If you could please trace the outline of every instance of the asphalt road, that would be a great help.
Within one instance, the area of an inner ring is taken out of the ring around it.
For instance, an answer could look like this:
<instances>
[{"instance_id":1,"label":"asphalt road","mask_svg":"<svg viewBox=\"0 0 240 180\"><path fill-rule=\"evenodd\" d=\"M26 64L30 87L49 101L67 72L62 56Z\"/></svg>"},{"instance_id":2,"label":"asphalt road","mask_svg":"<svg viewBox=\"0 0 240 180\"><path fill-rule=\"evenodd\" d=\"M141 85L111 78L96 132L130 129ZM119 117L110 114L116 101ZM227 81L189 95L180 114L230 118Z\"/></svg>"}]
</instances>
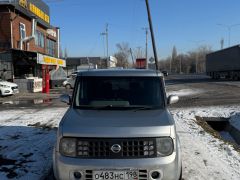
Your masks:
<instances>
[{"instance_id":1,"label":"asphalt road","mask_svg":"<svg viewBox=\"0 0 240 180\"><path fill-rule=\"evenodd\" d=\"M189 107L208 106L229 105L240 104L240 81L234 81L220 80L216 81L211 79L207 76L203 75L171 75L165 78L166 85L166 89L168 94L176 94L180 96L180 101L176 104L170 106L173 107ZM67 105L61 102L59 98L61 94L71 94L73 90L67 90L64 88L59 88L57 89L51 90L50 94L34 93L21 93L17 95L2 98L0 96L0 110L19 108L39 108L62 107L66 107Z\"/></svg>"},{"instance_id":2,"label":"asphalt road","mask_svg":"<svg viewBox=\"0 0 240 180\"><path fill-rule=\"evenodd\" d=\"M180 101L176 104L175 104L170 107L193 107L210 106L233 105L240 105L240 81L236 81L220 80L216 81L211 79L207 76L201 75L174 75L166 77L166 89L169 94L175 93L180 95Z\"/></svg>"},{"instance_id":3,"label":"asphalt road","mask_svg":"<svg viewBox=\"0 0 240 180\"><path fill-rule=\"evenodd\" d=\"M67 94L71 95L72 94L72 90L68 90L63 87L55 89L53 89L51 90L49 94L39 93L21 93L11 96L4 97L0 97L0 111L3 110L9 109L24 108L29 108L38 109L56 107L67 107L67 105L66 104L61 102L60 100L60 96L63 94Z\"/></svg>"}]
</instances>

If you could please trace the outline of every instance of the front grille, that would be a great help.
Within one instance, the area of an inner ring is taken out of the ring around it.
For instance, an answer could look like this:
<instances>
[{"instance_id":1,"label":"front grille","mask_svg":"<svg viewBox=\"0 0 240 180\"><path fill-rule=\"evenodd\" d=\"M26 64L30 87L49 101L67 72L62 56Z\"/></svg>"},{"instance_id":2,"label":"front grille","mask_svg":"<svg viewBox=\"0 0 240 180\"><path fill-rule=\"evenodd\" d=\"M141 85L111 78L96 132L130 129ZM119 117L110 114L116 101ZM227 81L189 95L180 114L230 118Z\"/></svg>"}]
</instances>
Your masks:
<instances>
[{"instance_id":1,"label":"front grille","mask_svg":"<svg viewBox=\"0 0 240 180\"><path fill-rule=\"evenodd\" d=\"M156 139L154 138L143 138L121 139L101 139L95 138L97 139L78 139L77 142L77 157L85 158L102 159L119 159L126 158L124 159L133 158L151 158L156 157ZM120 146L120 150L116 152L113 151L112 148L115 145Z\"/></svg>"},{"instance_id":2,"label":"front grille","mask_svg":"<svg viewBox=\"0 0 240 180\"><path fill-rule=\"evenodd\" d=\"M148 171L146 170L138 170L139 174L138 175L138 180L148 180ZM86 170L85 173L85 179L88 180L93 180L93 171L91 170Z\"/></svg>"}]
</instances>

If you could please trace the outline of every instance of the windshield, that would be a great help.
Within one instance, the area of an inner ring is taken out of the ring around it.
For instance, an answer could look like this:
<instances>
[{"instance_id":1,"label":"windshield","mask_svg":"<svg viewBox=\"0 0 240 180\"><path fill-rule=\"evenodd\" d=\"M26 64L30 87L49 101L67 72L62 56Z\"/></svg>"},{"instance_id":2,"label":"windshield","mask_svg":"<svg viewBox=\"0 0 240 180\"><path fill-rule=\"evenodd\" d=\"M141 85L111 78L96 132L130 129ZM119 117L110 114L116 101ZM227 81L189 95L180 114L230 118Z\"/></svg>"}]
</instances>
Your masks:
<instances>
[{"instance_id":1,"label":"windshield","mask_svg":"<svg viewBox=\"0 0 240 180\"><path fill-rule=\"evenodd\" d=\"M160 78L156 77L82 77L78 84L76 91L75 102L75 107L86 108L96 108L98 107L115 109L118 108L122 109L135 108L162 108L164 103L162 91L162 84Z\"/></svg>"}]
</instances>

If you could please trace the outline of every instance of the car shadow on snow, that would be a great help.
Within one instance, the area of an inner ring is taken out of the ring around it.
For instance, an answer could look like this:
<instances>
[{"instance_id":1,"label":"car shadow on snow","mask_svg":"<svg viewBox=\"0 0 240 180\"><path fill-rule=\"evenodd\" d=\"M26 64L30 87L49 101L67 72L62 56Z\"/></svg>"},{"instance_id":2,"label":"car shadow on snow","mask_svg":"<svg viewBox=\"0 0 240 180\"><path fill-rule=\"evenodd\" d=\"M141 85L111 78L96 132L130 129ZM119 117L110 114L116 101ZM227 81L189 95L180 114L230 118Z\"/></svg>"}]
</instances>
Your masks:
<instances>
[{"instance_id":1,"label":"car shadow on snow","mask_svg":"<svg viewBox=\"0 0 240 180\"><path fill-rule=\"evenodd\" d=\"M27 126L0 126L0 180L15 179L43 179L48 175L51 170L52 166L52 153L54 145L56 141L56 132L57 132L55 127L48 126L39 122L35 124L30 124Z\"/></svg>"}]
</instances>

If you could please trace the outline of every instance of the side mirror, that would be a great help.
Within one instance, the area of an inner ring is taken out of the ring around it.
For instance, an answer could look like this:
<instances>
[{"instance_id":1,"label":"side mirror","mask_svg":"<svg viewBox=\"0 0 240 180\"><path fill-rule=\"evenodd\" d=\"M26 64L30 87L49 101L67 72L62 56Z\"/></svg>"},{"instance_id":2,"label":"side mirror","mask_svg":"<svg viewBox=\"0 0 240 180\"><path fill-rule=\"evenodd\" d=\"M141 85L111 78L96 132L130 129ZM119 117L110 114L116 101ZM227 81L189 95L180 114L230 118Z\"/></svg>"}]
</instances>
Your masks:
<instances>
[{"instance_id":1,"label":"side mirror","mask_svg":"<svg viewBox=\"0 0 240 180\"><path fill-rule=\"evenodd\" d=\"M65 94L63 95L61 95L60 98L61 102L63 102L69 105L71 104L71 97L69 95Z\"/></svg>"},{"instance_id":2,"label":"side mirror","mask_svg":"<svg viewBox=\"0 0 240 180\"><path fill-rule=\"evenodd\" d=\"M171 95L168 97L167 104L170 105L176 103L179 101L179 97L175 95Z\"/></svg>"}]
</instances>

